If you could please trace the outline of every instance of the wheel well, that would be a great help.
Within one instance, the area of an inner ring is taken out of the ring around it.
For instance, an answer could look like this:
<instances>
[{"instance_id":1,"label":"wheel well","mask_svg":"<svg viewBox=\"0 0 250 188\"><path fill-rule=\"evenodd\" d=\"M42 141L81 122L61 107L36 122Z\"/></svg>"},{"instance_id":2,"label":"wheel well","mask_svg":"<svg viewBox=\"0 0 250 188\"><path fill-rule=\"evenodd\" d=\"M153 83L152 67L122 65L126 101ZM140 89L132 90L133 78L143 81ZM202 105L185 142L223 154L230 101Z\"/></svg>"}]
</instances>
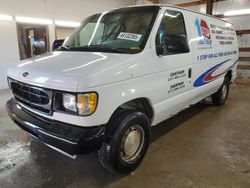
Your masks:
<instances>
[{"instance_id":1,"label":"wheel well","mask_svg":"<svg viewBox=\"0 0 250 188\"><path fill-rule=\"evenodd\" d=\"M125 110L130 111L139 111L145 113L151 122L152 122L153 116L153 110L150 101L146 98L136 98L138 99L134 99L125 103L124 103L118 107L112 115L111 118L113 117L120 112Z\"/></svg>"},{"instance_id":2,"label":"wheel well","mask_svg":"<svg viewBox=\"0 0 250 188\"><path fill-rule=\"evenodd\" d=\"M121 105L119 108L127 110L137 110L145 113L150 120L152 121L153 115L153 110L151 105L148 99L144 98L137 98L139 99L135 99L127 102Z\"/></svg>"},{"instance_id":3,"label":"wheel well","mask_svg":"<svg viewBox=\"0 0 250 188\"><path fill-rule=\"evenodd\" d=\"M225 77L228 77L230 82L231 82L232 76L232 70L229 70L226 75Z\"/></svg>"},{"instance_id":4,"label":"wheel well","mask_svg":"<svg viewBox=\"0 0 250 188\"><path fill-rule=\"evenodd\" d=\"M114 111L108 122L106 127L105 128L105 141L109 142L112 138L112 136L117 127L112 125L114 125L114 121L115 123L119 117L126 115L126 113L137 111L144 112L149 119L151 123L153 119L153 109L150 102L147 98L137 98L122 104Z\"/></svg>"}]
</instances>

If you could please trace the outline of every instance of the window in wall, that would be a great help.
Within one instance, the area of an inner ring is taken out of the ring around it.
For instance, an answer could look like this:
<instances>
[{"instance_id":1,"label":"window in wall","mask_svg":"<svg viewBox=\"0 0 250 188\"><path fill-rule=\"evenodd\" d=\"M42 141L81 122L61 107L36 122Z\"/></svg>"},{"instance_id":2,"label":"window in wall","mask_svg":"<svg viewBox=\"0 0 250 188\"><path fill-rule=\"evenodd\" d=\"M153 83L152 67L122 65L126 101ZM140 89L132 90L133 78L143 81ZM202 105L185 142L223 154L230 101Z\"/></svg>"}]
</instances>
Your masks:
<instances>
[{"instance_id":1,"label":"window in wall","mask_svg":"<svg viewBox=\"0 0 250 188\"><path fill-rule=\"evenodd\" d=\"M185 53L189 52L189 47L188 47L186 31L183 16L180 12L175 11L171 10L167 10L165 13L157 33L156 40L156 45L158 53L162 55L168 55L181 53Z\"/></svg>"},{"instance_id":2,"label":"window in wall","mask_svg":"<svg viewBox=\"0 0 250 188\"><path fill-rule=\"evenodd\" d=\"M39 55L43 54L49 51L49 36L48 27L46 26L41 25L19 24L18 22L17 26L18 40L19 47L20 59L22 60Z\"/></svg>"}]
</instances>

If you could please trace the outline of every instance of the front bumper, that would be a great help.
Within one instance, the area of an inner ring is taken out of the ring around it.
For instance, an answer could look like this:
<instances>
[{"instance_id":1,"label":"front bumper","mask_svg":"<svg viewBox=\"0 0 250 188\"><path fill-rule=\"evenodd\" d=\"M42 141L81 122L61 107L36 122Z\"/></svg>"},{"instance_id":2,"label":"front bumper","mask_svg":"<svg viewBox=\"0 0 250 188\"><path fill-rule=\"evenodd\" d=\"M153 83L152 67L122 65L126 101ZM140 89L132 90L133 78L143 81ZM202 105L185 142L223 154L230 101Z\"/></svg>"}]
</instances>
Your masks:
<instances>
[{"instance_id":1,"label":"front bumper","mask_svg":"<svg viewBox=\"0 0 250 188\"><path fill-rule=\"evenodd\" d=\"M73 158L78 154L88 153L97 150L100 146L103 140L104 136L104 125L87 128L52 120L36 115L23 108L22 108L13 98L6 103L6 108L9 115L12 120L19 126L33 136L37 138L42 142L54 149Z\"/></svg>"}]
</instances>

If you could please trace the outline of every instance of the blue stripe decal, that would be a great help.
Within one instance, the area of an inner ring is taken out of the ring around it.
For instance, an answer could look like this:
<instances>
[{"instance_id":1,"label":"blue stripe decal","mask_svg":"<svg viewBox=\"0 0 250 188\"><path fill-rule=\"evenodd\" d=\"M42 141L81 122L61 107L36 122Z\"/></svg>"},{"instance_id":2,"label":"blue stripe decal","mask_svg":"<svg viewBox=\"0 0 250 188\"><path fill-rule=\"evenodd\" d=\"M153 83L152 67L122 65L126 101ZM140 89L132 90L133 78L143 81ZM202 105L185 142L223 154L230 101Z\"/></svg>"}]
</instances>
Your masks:
<instances>
[{"instance_id":1,"label":"blue stripe decal","mask_svg":"<svg viewBox=\"0 0 250 188\"><path fill-rule=\"evenodd\" d=\"M212 76L213 71L214 72L220 67L227 62L231 60L229 59L227 60L222 62L211 68L204 73L194 82L193 86L195 87L199 87L209 83L213 81L217 78L224 74L225 73L233 67L234 67L235 64L237 64L238 60L231 66L224 71L224 72L216 76Z\"/></svg>"}]
</instances>

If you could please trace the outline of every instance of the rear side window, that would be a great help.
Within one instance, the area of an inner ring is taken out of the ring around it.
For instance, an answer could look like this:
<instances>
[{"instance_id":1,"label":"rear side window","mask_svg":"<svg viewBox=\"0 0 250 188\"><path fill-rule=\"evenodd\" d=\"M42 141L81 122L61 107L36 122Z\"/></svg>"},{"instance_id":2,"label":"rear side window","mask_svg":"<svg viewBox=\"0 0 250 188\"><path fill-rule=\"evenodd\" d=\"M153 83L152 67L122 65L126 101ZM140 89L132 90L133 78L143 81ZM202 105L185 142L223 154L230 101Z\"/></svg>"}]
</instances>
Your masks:
<instances>
[{"instance_id":1,"label":"rear side window","mask_svg":"<svg viewBox=\"0 0 250 188\"><path fill-rule=\"evenodd\" d=\"M171 10L167 10L164 14L164 15L157 33L156 38L156 46L157 54L160 55L167 55L183 53L188 53L189 51L189 47L187 42L187 38L185 26L183 16L181 12Z\"/></svg>"}]
</instances>

